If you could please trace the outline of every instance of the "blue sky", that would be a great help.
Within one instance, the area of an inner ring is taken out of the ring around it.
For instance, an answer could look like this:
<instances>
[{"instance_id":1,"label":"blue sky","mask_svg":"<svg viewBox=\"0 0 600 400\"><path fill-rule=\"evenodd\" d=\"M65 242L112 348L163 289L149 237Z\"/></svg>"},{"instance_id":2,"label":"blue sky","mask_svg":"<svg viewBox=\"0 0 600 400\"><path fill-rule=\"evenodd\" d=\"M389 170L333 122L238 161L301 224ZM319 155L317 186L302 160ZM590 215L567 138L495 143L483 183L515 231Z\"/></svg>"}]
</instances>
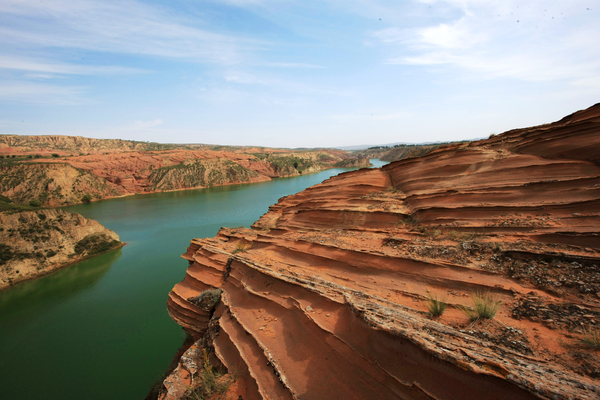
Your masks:
<instances>
[{"instance_id":1,"label":"blue sky","mask_svg":"<svg viewBox=\"0 0 600 400\"><path fill-rule=\"evenodd\" d=\"M600 101L600 4L592 0L546 1L486 0L302 0L147 1L113 0L0 0L0 134L55 134L179 143L201 143L287 147L307 147L459 140L482 137L514 128L550 122Z\"/></svg>"}]
</instances>

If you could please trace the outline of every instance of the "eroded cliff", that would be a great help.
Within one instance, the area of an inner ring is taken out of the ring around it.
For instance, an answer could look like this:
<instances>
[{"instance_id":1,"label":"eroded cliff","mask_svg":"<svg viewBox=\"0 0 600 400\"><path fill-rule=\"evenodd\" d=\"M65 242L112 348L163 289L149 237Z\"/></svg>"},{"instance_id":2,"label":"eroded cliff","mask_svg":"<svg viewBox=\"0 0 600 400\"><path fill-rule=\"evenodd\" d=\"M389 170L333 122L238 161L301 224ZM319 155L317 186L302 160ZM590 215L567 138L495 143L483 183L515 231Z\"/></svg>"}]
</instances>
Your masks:
<instances>
[{"instance_id":1,"label":"eroded cliff","mask_svg":"<svg viewBox=\"0 0 600 400\"><path fill-rule=\"evenodd\" d=\"M28 211L0 213L0 290L20 282L42 276L83 259L115 249L123 245L119 240L119 236L96 221L87 219L80 215L70 213L57 209L42 209L34 211Z\"/></svg>"},{"instance_id":2,"label":"eroded cliff","mask_svg":"<svg viewBox=\"0 0 600 400\"><path fill-rule=\"evenodd\" d=\"M513 131L482 141L443 147L422 157L395 162L382 168L344 173L297 194L283 198L249 229L222 229L215 238L194 239L183 257L191 262L184 280L169 293L168 308L171 317L198 340L164 384L163 399L181 398L191 385L201 386L206 356L218 370L238 378L228 390L231 398L256 399L507 399L592 399L600 397L598 350L589 339L598 334L600 319L600 170L597 157L600 144L600 108L599 104L552 124ZM494 318L470 318L478 292L502 303ZM214 308L196 300L208 289L222 289L220 300ZM440 317L433 317L429 308L435 298L443 300L448 307Z\"/></svg>"}]
</instances>

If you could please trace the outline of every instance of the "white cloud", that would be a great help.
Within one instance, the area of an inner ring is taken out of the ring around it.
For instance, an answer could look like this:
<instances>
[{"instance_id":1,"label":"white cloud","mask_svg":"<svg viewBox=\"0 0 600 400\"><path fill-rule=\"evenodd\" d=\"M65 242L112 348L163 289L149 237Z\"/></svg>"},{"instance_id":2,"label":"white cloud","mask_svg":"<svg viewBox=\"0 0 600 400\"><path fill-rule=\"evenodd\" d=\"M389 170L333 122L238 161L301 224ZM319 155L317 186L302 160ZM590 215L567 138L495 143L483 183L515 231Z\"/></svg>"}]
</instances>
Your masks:
<instances>
[{"instance_id":1,"label":"white cloud","mask_svg":"<svg viewBox=\"0 0 600 400\"><path fill-rule=\"evenodd\" d=\"M77 65L41 60L10 56L4 56L0 55L0 69L6 69L59 74L92 75L121 74L124 73L139 73L144 71L139 69L114 66L97 66ZM47 78L51 75L42 75L28 75L39 78Z\"/></svg>"},{"instance_id":2,"label":"white cloud","mask_svg":"<svg viewBox=\"0 0 600 400\"><path fill-rule=\"evenodd\" d=\"M417 31L418 37L418 42L423 45L451 49L462 49L469 48L478 43L484 42L487 38L487 34L474 31L468 26L468 21L464 18L453 24L449 24L443 23L433 27L424 28Z\"/></svg>"}]
</instances>

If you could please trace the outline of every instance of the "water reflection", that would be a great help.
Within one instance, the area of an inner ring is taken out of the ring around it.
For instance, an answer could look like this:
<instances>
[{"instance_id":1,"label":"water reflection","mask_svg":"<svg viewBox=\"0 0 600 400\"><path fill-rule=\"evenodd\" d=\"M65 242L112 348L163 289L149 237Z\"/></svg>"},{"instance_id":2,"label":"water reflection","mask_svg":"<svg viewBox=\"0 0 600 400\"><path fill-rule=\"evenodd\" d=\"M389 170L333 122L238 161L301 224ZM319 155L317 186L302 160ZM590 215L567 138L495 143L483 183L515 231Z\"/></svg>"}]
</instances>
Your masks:
<instances>
[{"instance_id":1,"label":"water reflection","mask_svg":"<svg viewBox=\"0 0 600 400\"><path fill-rule=\"evenodd\" d=\"M19 314L25 313L29 305L32 309L42 303L47 307L52 307L53 304L72 297L82 290L94 286L98 281L122 255L122 248L64 268L46 276L19 284L9 290L0 292L0 324L16 309L12 305L19 303Z\"/></svg>"}]
</instances>

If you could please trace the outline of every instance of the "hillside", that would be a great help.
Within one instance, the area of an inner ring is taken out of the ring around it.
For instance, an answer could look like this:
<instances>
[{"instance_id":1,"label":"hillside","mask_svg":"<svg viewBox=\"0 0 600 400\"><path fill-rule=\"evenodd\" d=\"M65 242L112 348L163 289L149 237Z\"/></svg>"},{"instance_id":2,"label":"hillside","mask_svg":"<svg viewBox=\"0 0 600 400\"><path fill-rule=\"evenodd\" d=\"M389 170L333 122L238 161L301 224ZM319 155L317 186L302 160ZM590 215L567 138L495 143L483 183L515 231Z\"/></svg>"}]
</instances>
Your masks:
<instances>
[{"instance_id":1,"label":"hillside","mask_svg":"<svg viewBox=\"0 0 600 400\"><path fill-rule=\"evenodd\" d=\"M82 153L89 153L94 154L108 152L139 151L160 151L178 149L193 149L205 146L203 145L189 145L167 144L116 139L96 139L77 136L47 135L38 136L16 135L0 135L0 154L33 154L48 155L52 153L57 153L62 156L73 155L79 155Z\"/></svg>"},{"instance_id":2,"label":"hillside","mask_svg":"<svg viewBox=\"0 0 600 400\"><path fill-rule=\"evenodd\" d=\"M4 141L5 148L0 146L0 194L18 203L26 204L32 201L48 206L72 204L130 194L170 190L179 190L242 183L265 181L278 177L297 176L336 167L365 167L370 165L368 159L340 150L321 149L315 150L297 150L195 145L165 145L153 143L54 136L6 136L0 136Z\"/></svg>"},{"instance_id":3,"label":"hillside","mask_svg":"<svg viewBox=\"0 0 600 400\"><path fill-rule=\"evenodd\" d=\"M511 131L482 141L444 146L421 157L396 161L381 168L344 173L297 194L280 199L252 228L222 229L215 238L193 239L183 258L189 261L186 277L168 294L169 315L197 340L181 358L179 365L164 382L160 399L178 399L190 394L190 385L202 396L208 389L200 383L210 374L218 374L228 398L329 399L591 399L600 397L600 269L600 104L551 124Z\"/></svg>"},{"instance_id":4,"label":"hillside","mask_svg":"<svg viewBox=\"0 0 600 400\"><path fill-rule=\"evenodd\" d=\"M16 203L55 206L79 203L84 202L84 196L90 196L90 200L117 196L127 193L124 189L86 171L72 167L71 165L59 163L18 163L10 165L0 165L0 193Z\"/></svg>"},{"instance_id":5,"label":"hillside","mask_svg":"<svg viewBox=\"0 0 600 400\"><path fill-rule=\"evenodd\" d=\"M453 143L441 143L439 144L426 144L383 146L376 146L365 150L357 151L356 154L368 158L376 158L385 161L398 161L406 158L419 157L427 154L443 146L451 145Z\"/></svg>"},{"instance_id":6,"label":"hillside","mask_svg":"<svg viewBox=\"0 0 600 400\"><path fill-rule=\"evenodd\" d=\"M88 257L100 254L122 246L116 233L107 229L99 223L85 218L78 214L74 214L56 209L42 209L34 211L8 212L0 213L0 290L5 289L17 283L44 275Z\"/></svg>"}]
</instances>

